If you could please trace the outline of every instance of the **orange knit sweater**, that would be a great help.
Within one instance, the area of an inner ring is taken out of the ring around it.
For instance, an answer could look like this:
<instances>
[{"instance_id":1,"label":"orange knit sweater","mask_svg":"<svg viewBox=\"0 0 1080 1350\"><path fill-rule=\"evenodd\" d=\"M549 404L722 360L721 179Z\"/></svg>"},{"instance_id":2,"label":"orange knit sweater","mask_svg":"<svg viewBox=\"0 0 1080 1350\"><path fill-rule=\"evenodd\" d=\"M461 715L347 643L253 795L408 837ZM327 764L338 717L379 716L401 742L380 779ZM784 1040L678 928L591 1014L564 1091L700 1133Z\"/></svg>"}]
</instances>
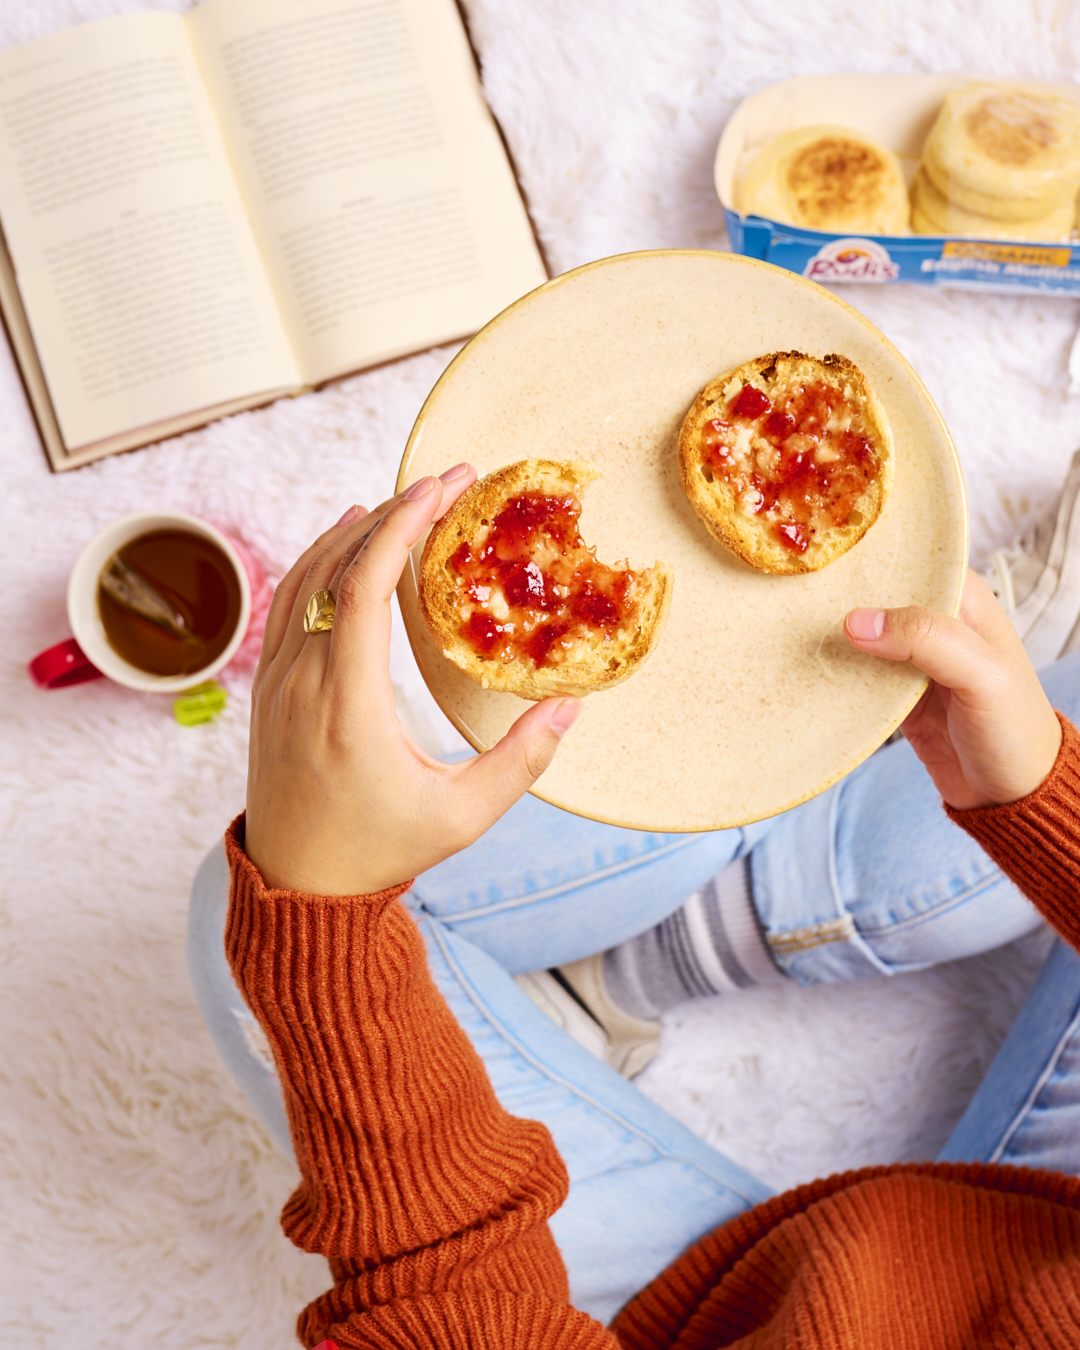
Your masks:
<instances>
[{"instance_id":1,"label":"orange knit sweater","mask_svg":"<svg viewBox=\"0 0 1080 1350\"><path fill-rule=\"evenodd\" d=\"M634 1299L608 1330L569 1305L565 1271L546 1222L566 1194L566 1173L545 1126L509 1116L497 1103L482 1064L430 978L420 935L398 897L406 886L360 898L330 898L267 889L243 852L242 819L226 837L234 884L225 943L236 979L275 1050L302 1179L283 1212L283 1229L300 1248L328 1256L334 1287L302 1312L297 1331L308 1348L330 1338L342 1350L706 1350L730 1346L745 1350L958 1350L969 1347L1080 1348L1080 1178L999 1166L923 1164L865 1169L822 1180L778 1196L706 1236ZM1074 946L1080 946L1080 735L1063 719L1065 741L1053 773L1035 793L1011 806L950 814L976 838Z\"/></svg>"}]
</instances>

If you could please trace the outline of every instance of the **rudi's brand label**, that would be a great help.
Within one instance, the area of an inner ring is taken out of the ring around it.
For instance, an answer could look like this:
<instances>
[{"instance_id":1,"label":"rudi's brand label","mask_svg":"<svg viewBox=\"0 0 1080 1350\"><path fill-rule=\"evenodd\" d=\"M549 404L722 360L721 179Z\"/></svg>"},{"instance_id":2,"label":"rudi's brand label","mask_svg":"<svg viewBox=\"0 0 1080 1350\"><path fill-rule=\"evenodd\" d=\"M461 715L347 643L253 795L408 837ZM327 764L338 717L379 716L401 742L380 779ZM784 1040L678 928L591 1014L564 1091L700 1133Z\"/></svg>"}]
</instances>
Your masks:
<instances>
[{"instance_id":1,"label":"rudi's brand label","mask_svg":"<svg viewBox=\"0 0 1080 1350\"><path fill-rule=\"evenodd\" d=\"M725 217L733 251L772 263L822 284L891 284L897 282L965 287L1006 292L1053 293L1080 296L1080 247L974 240L958 240L925 236L833 237L818 231L803 230L761 218L745 218L725 207Z\"/></svg>"},{"instance_id":2,"label":"rudi's brand label","mask_svg":"<svg viewBox=\"0 0 1080 1350\"><path fill-rule=\"evenodd\" d=\"M884 283L898 280L901 268L892 259L887 249L875 241L864 238L841 238L826 243L806 264L803 273L806 277L821 282L851 281L868 283Z\"/></svg>"}]
</instances>

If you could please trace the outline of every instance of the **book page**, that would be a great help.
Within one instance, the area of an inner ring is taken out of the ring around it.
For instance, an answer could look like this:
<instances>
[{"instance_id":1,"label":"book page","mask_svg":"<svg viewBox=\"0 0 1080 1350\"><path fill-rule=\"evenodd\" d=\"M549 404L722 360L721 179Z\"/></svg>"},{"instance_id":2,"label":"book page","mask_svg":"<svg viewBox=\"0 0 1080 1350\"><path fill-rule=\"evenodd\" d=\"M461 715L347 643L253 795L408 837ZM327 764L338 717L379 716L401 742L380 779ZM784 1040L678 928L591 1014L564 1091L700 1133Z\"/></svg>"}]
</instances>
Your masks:
<instances>
[{"instance_id":1,"label":"book page","mask_svg":"<svg viewBox=\"0 0 1080 1350\"><path fill-rule=\"evenodd\" d=\"M181 19L171 13L144 13L85 25L0 53L0 219L65 445L71 450L129 430L264 390L295 387L301 381Z\"/></svg>"},{"instance_id":2,"label":"book page","mask_svg":"<svg viewBox=\"0 0 1080 1350\"><path fill-rule=\"evenodd\" d=\"M499 134L482 98L470 49L453 0L206 0L187 20L286 323L306 379L313 382L475 331L513 300L547 279Z\"/></svg>"}]
</instances>

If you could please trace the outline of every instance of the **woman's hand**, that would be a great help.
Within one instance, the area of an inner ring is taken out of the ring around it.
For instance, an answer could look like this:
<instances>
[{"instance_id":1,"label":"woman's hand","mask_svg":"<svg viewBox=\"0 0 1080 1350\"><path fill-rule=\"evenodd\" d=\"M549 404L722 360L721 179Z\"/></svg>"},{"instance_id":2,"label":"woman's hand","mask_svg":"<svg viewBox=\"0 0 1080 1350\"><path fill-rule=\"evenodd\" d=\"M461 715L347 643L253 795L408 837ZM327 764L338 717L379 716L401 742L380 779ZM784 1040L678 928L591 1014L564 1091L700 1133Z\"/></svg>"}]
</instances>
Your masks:
<instances>
[{"instance_id":1,"label":"woman's hand","mask_svg":"<svg viewBox=\"0 0 1080 1350\"><path fill-rule=\"evenodd\" d=\"M850 612L844 624L849 640L862 651L894 661L908 661L930 677L931 684L901 728L947 804L959 810L1014 802L1034 791L1052 769L1061 744L1061 728L1015 630L981 578L969 570L958 619L919 607L884 610L858 609Z\"/></svg>"},{"instance_id":2,"label":"woman's hand","mask_svg":"<svg viewBox=\"0 0 1080 1350\"><path fill-rule=\"evenodd\" d=\"M581 710L576 699L553 699L538 704L522 715L494 748L463 764L447 766L432 759L411 742L396 717L388 671L392 594L413 545L477 477L470 465L460 465L438 478L426 478L370 513L355 507L300 558L278 588L269 615L254 691L250 748L245 849L269 886L326 895L360 895L404 882L473 842L530 787L551 762L560 739ZM331 633L304 635L303 616L311 594L325 587L336 597L336 612Z\"/></svg>"}]
</instances>

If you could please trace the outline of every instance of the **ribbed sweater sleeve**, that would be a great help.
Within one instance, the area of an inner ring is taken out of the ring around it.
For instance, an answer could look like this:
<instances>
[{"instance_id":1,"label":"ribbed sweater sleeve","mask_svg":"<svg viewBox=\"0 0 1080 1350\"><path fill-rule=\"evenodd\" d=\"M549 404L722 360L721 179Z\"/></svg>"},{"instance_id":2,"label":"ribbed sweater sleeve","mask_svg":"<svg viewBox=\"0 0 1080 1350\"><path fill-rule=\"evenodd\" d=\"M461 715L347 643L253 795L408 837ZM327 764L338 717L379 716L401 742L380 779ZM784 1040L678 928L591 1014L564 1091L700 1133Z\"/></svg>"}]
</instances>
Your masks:
<instances>
[{"instance_id":1,"label":"ribbed sweater sleeve","mask_svg":"<svg viewBox=\"0 0 1080 1350\"><path fill-rule=\"evenodd\" d=\"M512 1117L498 1105L482 1063L432 981L420 933L399 899L407 884L365 897L323 897L267 888L243 850L243 818L225 836L232 881L225 950L239 987L270 1041L279 1073L301 1178L281 1217L285 1232L300 1248L328 1256L335 1286L305 1309L297 1323L300 1341L309 1348L329 1337L342 1350L399 1347L415 1350L457 1350L613 1350L615 1343L604 1327L569 1306L565 1269L546 1221L567 1194L566 1170L544 1125Z\"/></svg>"},{"instance_id":2,"label":"ribbed sweater sleeve","mask_svg":"<svg viewBox=\"0 0 1080 1350\"><path fill-rule=\"evenodd\" d=\"M705 1236L623 1309L611 1324L622 1350L933 1350L1072 1350L1080 1343L1080 1179L1049 1172L976 1163L948 1164L919 1163L867 1168L815 1181L772 1198Z\"/></svg>"},{"instance_id":3,"label":"ribbed sweater sleeve","mask_svg":"<svg viewBox=\"0 0 1080 1350\"><path fill-rule=\"evenodd\" d=\"M1066 717L1058 712L1063 734L1062 745L1051 773L1034 792L1016 802L1000 806L960 810L945 806L950 818L970 834L1072 947L1080 950L1080 733Z\"/></svg>"}]
</instances>

